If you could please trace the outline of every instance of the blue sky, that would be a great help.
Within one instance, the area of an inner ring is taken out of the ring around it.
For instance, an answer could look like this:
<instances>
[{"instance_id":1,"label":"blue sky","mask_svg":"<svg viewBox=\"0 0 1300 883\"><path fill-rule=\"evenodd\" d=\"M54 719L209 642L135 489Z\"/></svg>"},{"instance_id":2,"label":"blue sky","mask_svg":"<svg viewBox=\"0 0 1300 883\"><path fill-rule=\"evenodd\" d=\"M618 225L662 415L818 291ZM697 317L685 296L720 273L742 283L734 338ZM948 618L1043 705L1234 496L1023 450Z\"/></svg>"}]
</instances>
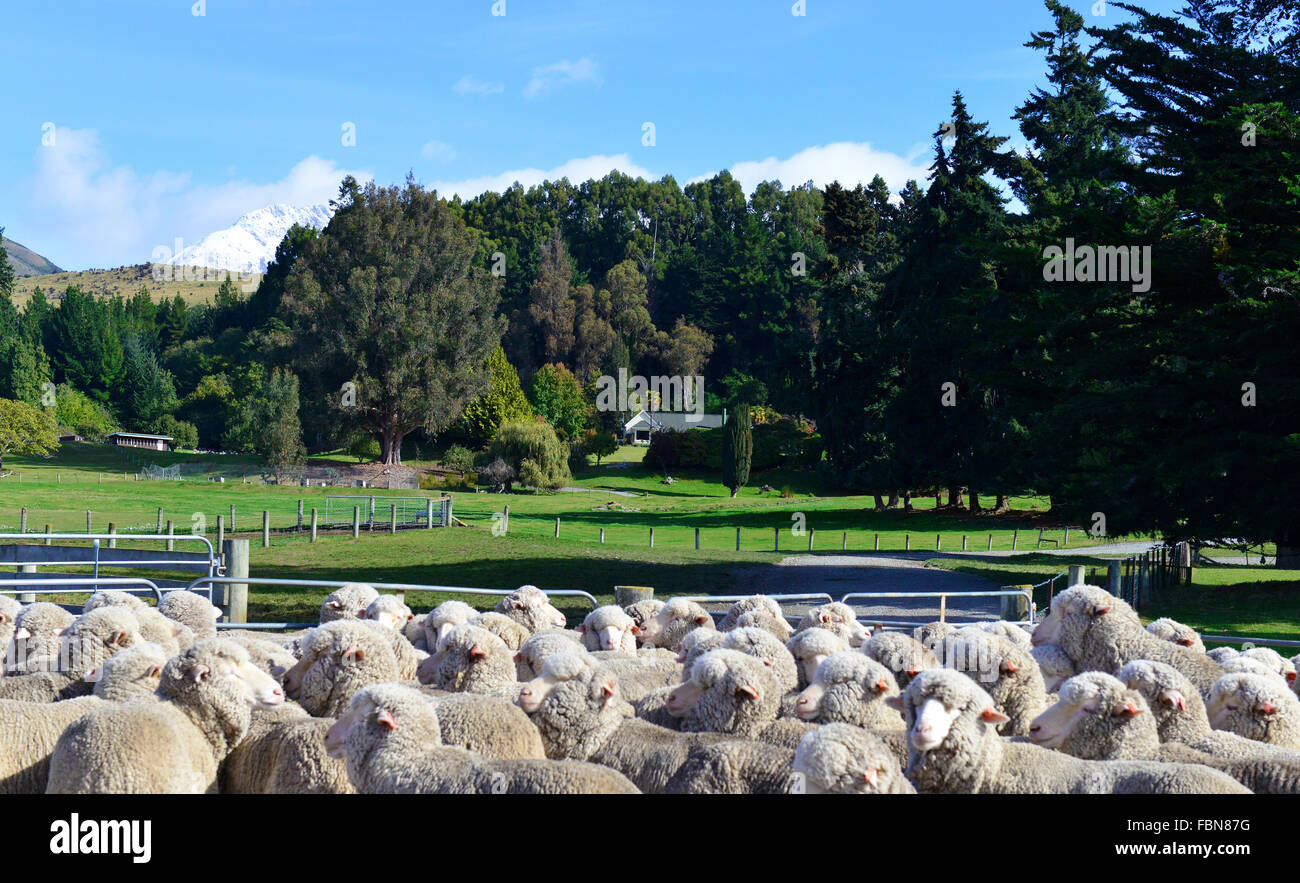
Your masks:
<instances>
[{"instance_id":1,"label":"blue sky","mask_svg":"<svg viewBox=\"0 0 1300 883\"><path fill-rule=\"evenodd\" d=\"M304 204L328 200L347 170L392 184L412 170L423 184L467 196L520 179L525 185L564 174L577 181L615 168L656 178L671 173L681 183L728 167L749 187L767 177L786 183L868 180L878 171L894 186L925 172L931 135L946 117L953 89L962 89L974 114L1020 143L1009 116L1043 75L1042 57L1021 44L1051 20L1039 0L805 0L803 16L792 15L793 0L504 0L505 16L493 16L493 0L343 3L302 0L204 0L197 16L193 0L59 2L10 6L5 15L8 40L0 64L5 90L6 137L0 140L0 218L7 235L71 270L145 262L157 246L192 242L273 201ZM1120 10L1095 17L1092 3L1075 2L1092 24L1113 23ZM355 125L355 147L342 144L344 123ZM1152 0L1151 10L1175 10L1179 0ZM655 146L642 145L645 122L654 123Z\"/></svg>"}]
</instances>

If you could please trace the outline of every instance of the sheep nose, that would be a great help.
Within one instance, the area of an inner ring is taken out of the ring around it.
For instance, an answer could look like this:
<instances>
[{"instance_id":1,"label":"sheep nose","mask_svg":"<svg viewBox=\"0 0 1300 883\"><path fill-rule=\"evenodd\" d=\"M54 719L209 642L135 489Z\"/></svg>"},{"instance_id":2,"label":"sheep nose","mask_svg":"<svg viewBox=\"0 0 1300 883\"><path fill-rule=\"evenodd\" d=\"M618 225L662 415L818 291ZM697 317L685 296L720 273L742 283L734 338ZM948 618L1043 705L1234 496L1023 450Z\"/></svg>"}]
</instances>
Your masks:
<instances>
[{"instance_id":1,"label":"sheep nose","mask_svg":"<svg viewBox=\"0 0 1300 883\"><path fill-rule=\"evenodd\" d=\"M279 698L283 699L284 695L283 690L277 687L272 690L272 695Z\"/></svg>"}]
</instances>

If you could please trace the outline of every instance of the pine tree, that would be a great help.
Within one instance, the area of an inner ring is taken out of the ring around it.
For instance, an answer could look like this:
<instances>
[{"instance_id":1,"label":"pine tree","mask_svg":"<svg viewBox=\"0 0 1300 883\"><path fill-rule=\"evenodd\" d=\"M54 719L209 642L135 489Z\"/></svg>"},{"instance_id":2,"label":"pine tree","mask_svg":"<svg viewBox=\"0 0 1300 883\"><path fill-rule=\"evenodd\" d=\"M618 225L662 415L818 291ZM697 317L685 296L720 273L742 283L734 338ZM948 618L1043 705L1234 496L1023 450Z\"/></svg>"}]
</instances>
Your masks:
<instances>
[{"instance_id":1,"label":"pine tree","mask_svg":"<svg viewBox=\"0 0 1300 883\"><path fill-rule=\"evenodd\" d=\"M748 404L737 405L729 418L723 451L723 479L725 486L730 489L732 498L736 497L739 489L748 484L753 447L750 408Z\"/></svg>"}]
</instances>

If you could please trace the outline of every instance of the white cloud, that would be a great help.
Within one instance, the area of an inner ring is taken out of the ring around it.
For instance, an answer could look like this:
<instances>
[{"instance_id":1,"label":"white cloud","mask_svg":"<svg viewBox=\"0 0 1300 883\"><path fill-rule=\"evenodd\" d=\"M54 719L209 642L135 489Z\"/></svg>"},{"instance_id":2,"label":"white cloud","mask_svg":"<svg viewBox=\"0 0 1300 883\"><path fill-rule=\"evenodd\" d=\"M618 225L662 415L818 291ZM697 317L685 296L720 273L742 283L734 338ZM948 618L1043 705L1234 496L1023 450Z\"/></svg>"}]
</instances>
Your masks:
<instances>
[{"instance_id":1,"label":"white cloud","mask_svg":"<svg viewBox=\"0 0 1300 883\"><path fill-rule=\"evenodd\" d=\"M905 156L873 148L869 142L836 142L830 144L806 148L786 159L771 157L762 160L737 162L729 170L749 195L760 182L767 180L780 180L785 187L797 186L809 181L822 188L835 180L850 188L860 183L866 186L878 173L895 193L911 178L923 184L928 176L929 157L926 145L919 145ZM716 171L690 179L689 183L709 179Z\"/></svg>"},{"instance_id":2,"label":"white cloud","mask_svg":"<svg viewBox=\"0 0 1300 883\"><path fill-rule=\"evenodd\" d=\"M552 64L533 68L532 77L524 91L525 97L532 98L555 86L581 82L592 82L598 86L602 82L597 63L589 56L573 62L566 59Z\"/></svg>"},{"instance_id":3,"label":"white cloud","mask_svg":"<svg viewBox=\"0 0 1300 883\"><path fill-rule=\"evenodd\" d=\"M427 142L421 147L421 155L429 159L444 162L449 162L455 159L456 155L455 149L450 145L445 142L435 139Z\"/></svg>"},{"instance_id":4,"label":"white cloud","mask_svg":"<svg viewBox=\"0 0 1300 883\"><path fill-rule=\"evenodd\" d=\"M504 84L479 80L470 75L465 75L453 85L453 90L462 95L490 95L504 92Z\"/></svg>"},{"instance_id":5,"label":"white cloud","mask_svg":"<svg viewBox=\"0 0 1300 883\"><path fill-rule=\"evenodd\" d=\"M54 146L37 148L28 204L33 208L25 226L38 234L58 264L69 268L110 267L147 262L157 246L173 248L176 237L191 245L207 234L232 224L243 214L277 202L305 206L324 203L337 196L339 182L349 173L364 182L370 180L370 174L342 169L325 159L311 155L295 164L281 180L267 183L233 180L215 185L194 184L190 172L155 171L141 174L128 165L113 165L95 130L59 128Z\"/></svg>"},{"instance_id":6,"label":"white cloud","mask_svg":"<svg viewBox=\"0 0 1300 883\"><path fill-rule=\"evenodd\" d=\"M651 172L631 161L626 153L612 156L598 155L570 160L561 165L548 170L533 168L510 170L494 176L485 176L458 181L437 181L426 183L427 187L434 189L445 199L458 194L464 199L469 199L487 191L502 192L517 181L525 188L550 180L568 178L571 182L576 183L592 178L600 178L612 171L617 170L632 177L642 177L652 181L655 177Z\"/></svg>"}]
</instances>

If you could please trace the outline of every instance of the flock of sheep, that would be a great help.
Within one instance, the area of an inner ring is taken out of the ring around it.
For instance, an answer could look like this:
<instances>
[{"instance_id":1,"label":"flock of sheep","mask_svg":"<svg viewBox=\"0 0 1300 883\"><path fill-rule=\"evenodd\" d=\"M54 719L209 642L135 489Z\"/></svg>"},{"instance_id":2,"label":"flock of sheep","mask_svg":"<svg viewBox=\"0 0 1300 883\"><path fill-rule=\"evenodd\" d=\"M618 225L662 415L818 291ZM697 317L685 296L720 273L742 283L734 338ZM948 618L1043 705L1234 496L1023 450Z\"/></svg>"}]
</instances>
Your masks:
<instances>
[{"instance_id":1,"label":"flock of sheep","mask_svg":"<svg viewBox=\"0 0 1300 883\"><path fill-rule=\"evenodd\" d=\"M451 600L418 617L397 597L349 583L324 600L318 627L289 636L215 627L220 611L199 594L171 591L156 608L123 591L98 591L78 617L53 604L0 598L0 645L6 648L0 691L0 793L1300 793L1300 704L1295 663L1266 648L1206 652L1196 632L1168 619L1144 627L1129 605L1098 588L1078 585L1055 596L1048 616L1031 633L1010 623L931 624L906 632L869 632L841 602L812 608L794 628L771 597L741 597L720 620L686 598L597 608L574 630L539 588L524 585L486 613Z\"/></svg>"}]
</instances>

